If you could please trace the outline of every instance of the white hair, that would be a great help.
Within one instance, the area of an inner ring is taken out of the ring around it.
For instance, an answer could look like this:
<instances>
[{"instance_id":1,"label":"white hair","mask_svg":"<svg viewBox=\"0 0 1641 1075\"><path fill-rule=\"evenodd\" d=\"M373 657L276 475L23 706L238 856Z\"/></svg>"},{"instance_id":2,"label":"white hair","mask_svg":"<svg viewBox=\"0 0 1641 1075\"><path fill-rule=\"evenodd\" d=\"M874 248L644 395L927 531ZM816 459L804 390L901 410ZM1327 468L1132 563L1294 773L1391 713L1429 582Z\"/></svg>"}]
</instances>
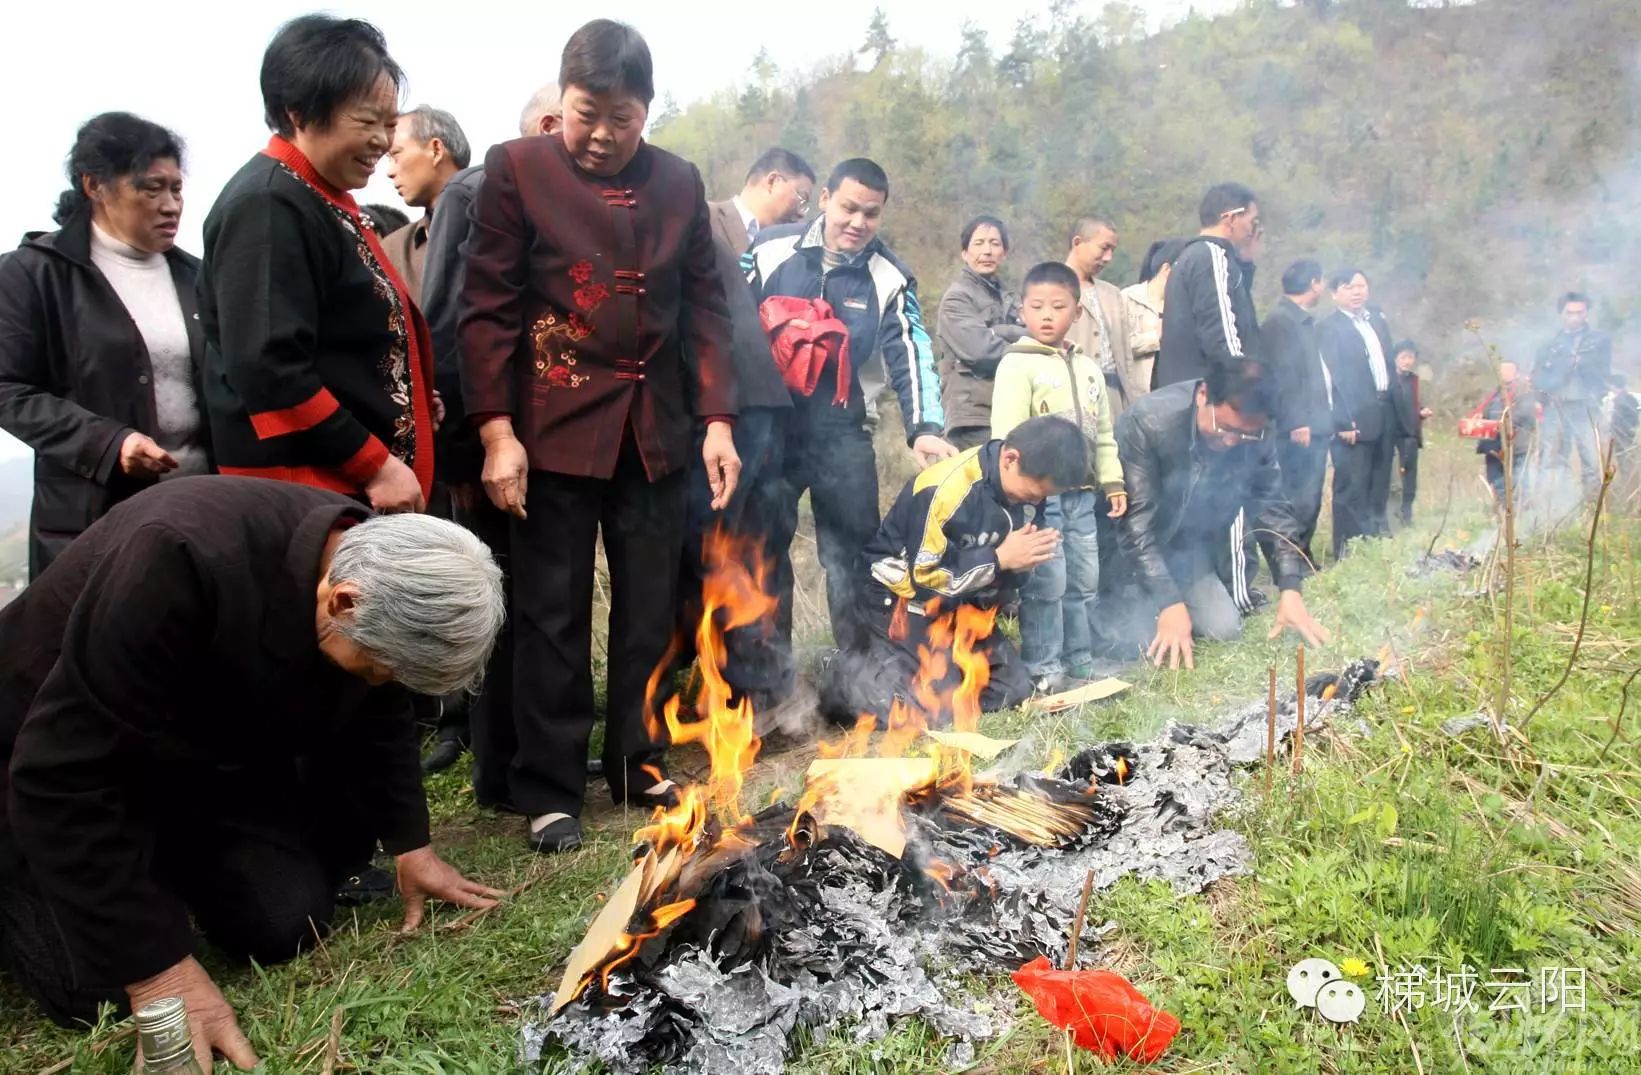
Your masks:
<instances>
[{"instance_id":1,"label":"white hair","mask_svg":"<svg viewBox=\"0 0 1641 1075\"><path fill-rule=\"evenodd\" d=\"M541 134L540 121L547 115L561 116L562 112L561 90L557 82L551 82L539 88L527 102L520 116L520 133L522 137L531 137Z\"/></svg>"},{"instance_id":2,"label":"white hair","mask_svg":"<svg viewBox=\"0 0 1641 1075\"><path fill-rule=\"evenodd\" d=\"M487 546L469 531L453 522L421 514L374 515L347 530L339 541L329 568L330 583L353 582L359 590L353 616L338 618L338 631L385 664L398 682L416 693L437 696L478 688L505 614L502 574Z\"/></svg>"}]
</instances>

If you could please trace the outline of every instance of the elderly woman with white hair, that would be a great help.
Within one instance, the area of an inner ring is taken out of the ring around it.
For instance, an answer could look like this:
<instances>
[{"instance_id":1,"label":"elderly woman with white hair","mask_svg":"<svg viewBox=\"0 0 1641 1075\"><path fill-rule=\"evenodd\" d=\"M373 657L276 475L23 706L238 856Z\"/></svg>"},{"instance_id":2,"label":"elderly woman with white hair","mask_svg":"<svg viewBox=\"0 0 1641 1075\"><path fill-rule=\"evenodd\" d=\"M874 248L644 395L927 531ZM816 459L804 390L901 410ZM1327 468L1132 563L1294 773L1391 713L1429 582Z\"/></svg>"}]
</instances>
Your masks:
<instances>
[{"instance_id":1,"label":"elderly woman with white hair","mask_svg":"<svg viewBox=\"0 0 1641 1075\"><path fill-rule=\"evenodd\" d=\"M501 574L486 546L456 524L422 515L377 516L340 494L255 478L199 477L166 482L115 507L68 548L0 617L0 963L57 1022L95 1021L100 1002L134 1010L159 997L183 996L202 1064L208 1071L212 1047L243 1068L257 1060L230 1007L194 955L193 922L221 949L265 963L289 958L327 930L341 874L379 844L395 858L406 930L418 926L430 897L467 907L488 907L499 893L465 878L433 852L407 691L438 695L476 687L504 616Z\"/></svg>"}]
</instances>

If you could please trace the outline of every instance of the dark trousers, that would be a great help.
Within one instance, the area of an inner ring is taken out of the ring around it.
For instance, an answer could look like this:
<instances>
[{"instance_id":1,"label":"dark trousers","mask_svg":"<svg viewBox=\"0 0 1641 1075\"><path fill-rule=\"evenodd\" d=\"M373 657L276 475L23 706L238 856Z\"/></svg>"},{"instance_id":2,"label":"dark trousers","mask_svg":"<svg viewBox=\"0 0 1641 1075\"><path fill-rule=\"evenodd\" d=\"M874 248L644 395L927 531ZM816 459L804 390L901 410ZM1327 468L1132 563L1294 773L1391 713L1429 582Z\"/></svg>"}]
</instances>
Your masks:
<instances>
[{"instance_id":1,"label":"dark trousers","mask_svg":"<svg viewBox=\"0 0 1641 1075\"><path fill-rule=\"evenodd\" d=\"M833 407L827 394L796 398L787 436L781 509L771 538L778 555L775 567L780 637L790 641L793 582L789 550L798 525L798 500L807 489L814 518L818 555L825 573L829 616L835 643L842 649L864 649L864 632L858 621L854 584L859 556L880 525L875 455L862 401L856 396L847 407Z\"/></svg>"},{"instance_id":2,"label":"dark trousers","mask_svg":"<svg viewBox=\"0 0 1641 1075\"><path fill-rule=\"evenodd\" d=\"M467 701L466 722L473 758L473 784L476 801L487 806L503 803L509 800L509 772L518 748L513 707L514 677L513 613L512 608L497 638L480 691ZM490 548L504 575L504 590L511 606L513 583L511 516L496 508L481 488L471 508L455 508L454 519L473 533Z\"/></svg>"},{"instance_id":3,"label":"dark trousers","mask_svg":"<svg viewBox=\"0 0 1641 1075\"><path fill-rule=\"evenodd\" d=\"M1495 451L1484 453L1484 471L1487 482L1493 493L1496 507L1502 508L1505 502L1505 471L1500 453ZM1517 503L1521 503L1522 495L1521 491L1526 478L1527 452L1513 453L1511 473L1511 482L1515 489Z\"/></svg>"},{"instance_id":4,"label":"dark trousers","mask_svg":"<svg viewBox=\"0 0 1641 1075\"><path fill-rule=\"evenodd\" d=\"M1384 433L1376 443L1377 451L1371 455L1371 468L1368 480L1368 493L1373 529L1368 532L1380 536L1388 533L1388 505L1392 474L1396 467L1395 444L1398 422L1390 396L1386 392L1380 400Z\"/></svg>"},{"instance_id":5,"label":"dark trousers","mask_svg":"<svg viewBox=\"0 0 1641 1075\"><path fill-rule=\"evenodd\" d=\"M1400 507L1399 515L1403 524L1411 524L1417 488L1420 445L1417 438L1406 436L1396 437L1394 448L1401 484Z\"/></svg>"},{"instance_id":6,"label":"dark trousers","mask_svg":"<svg viewBox=\"0 0 1641 1075\"><path fill-rule=\"evenodd\" d=\"M208 940L231 955L267 965L288 960L329 931L337 884L371 854L376 838L358 824L363 812L348 798L357 781L323 764L288 763L266 769L180 770L160 787L186 790L187 799L150 796L140 812L162 821L154 826L152 867L161 884L181 899ZM112 1003L124 1014L128 1003L122 984L92 985L84 982L58 925L50 897L41 891L8 833L0 832L0 965L60 1026L96 1021L98 1004Z\"/></svg>"},{"instance_id":7,"label":"dark trousers","mask_svg":"<svg viewBox=\"0 0 1641 1075\"><path fill-rule=\"evenodd\" d=\"M862 714L872 714L884 728L896 699L920 713L931 726L950 725L952 712L923 713L914 689L921 666L920 649L929 647L929 618L906 610L903 635L893 629L896 600L878 586L868 585L858 598L858 618L866 644L858 648L840 650L822 671L819 693L822 713L835 722L851 725ZM1031 695L1031 678L1013 642L998 628L976 645L987 657L991 676L979 699L982 711L988 712L1019 705ZM962 681L962 671L949 660L947 677L935 686L936 697L948 697Z\"/></svg>"},{"instance_id":8,"label":"dark trousers","mask_svg":"<svg viewBox=\"0 0 1641 1075\"><path fill-rule=\"evenodd\" d=\"M1360 536L1375 536L1384 533L1390 470L1393 458L1393 446L1387 438L1371 441L1359 441L1353 445L1336 439L1332 451L1334 470L1333 493L1333 554L1335 559L1342 558L1349 539Z\"/></svg>"},{"instance_id":9,"label":"dark trousers","mask_svg":"<svg viewBox=\"0 0 1641 1075\"><path fill-rule=\"evenodd\" d=\"M1284 489L1292 506L1299 529L1297 539L1303 552L1313 565L1317 562L1310 547L1318 524L1325 483L1329 451L1328 441L1314 433L1310 445L1301 446L1285 438L1279 444L1278 454Z\"/></svg>"},{"instance_id":10,"label":"dark trousers","mask_svg":"<svg viewBox=\"0 0 1641 1075\"><path fill-rule=\"evenodd\" d=\"M688 520L680 578L675 668L685 669L695 658L695 633L703 613L702 590L707 567L704 556L709 535L718 530L764 558L767 592L777 597L778 573L774 566L785 556L785 547L775 548L785 501L784 464L790 409L747 407L740 412L734 427L734 443L742 464L738 487L730 503L719 513L711 509L712 494L698 450L690 477ZM789 640L780 635L773 620L726 631L724 679L739 694L751 696L758 710L785 696L792 689L793 669Z\"/></svg>"},{"instance_id":11,"label":"dark trousers","mask_svg":"<svg viewBox=\"0 0 1641 1075\"><path fill-rule=\"evenodd\" d=\"M687 513L688 471L677 471L651 483L631 439L624 445L613 477L604 479L530 471L526 520L512 520L514 644L514 719L518 745L510 770L509 788L513 805L530 816L556 812L580 816L586 788L588 743L595 716L591 660L596 544L602 529L610 586L606 723L603 759L612 794L618 803L652 785L657 778L642 767L661 768L666 742L647 731L645 697L649 678L666 655L673 628L675 587Z\"/></svg>"},{"instance_id":12,"label":"dark trousers","mask_svg":"<svg viewBox=\"0 0 1641 1075\"><path fill-rule=\"evenodd\" d=\"M992 439L989 426L961 426L947 430L944 435L945 439L960 450L964 450L981 445Z\"/></svg>"}]
</instances>

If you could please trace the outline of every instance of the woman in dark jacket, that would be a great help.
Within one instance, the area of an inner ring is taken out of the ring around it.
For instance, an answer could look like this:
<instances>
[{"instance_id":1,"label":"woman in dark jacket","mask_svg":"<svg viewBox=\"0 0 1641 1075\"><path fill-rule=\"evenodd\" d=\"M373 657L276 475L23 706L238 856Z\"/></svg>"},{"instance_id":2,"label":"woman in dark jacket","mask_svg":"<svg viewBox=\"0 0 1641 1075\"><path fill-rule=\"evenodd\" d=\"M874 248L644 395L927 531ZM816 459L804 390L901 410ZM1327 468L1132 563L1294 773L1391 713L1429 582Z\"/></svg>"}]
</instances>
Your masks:
<instances>
[{"instance_id":1,"label":"woman in dark jacket","mask_svg":"<svg viewBox=\"0 0 1641 1075\"><path fill-rule=\"evenodd\" d=\"M431 487L436 404L427 326L350 191L364 186L391 142L402 75L377 28L360 21L310 14L281 27L264 54L261 77L267 124L275 131L268 144L228 182L207 218L199 303L206 339L206 397L220 469L227 473L296 482L355 496L380 511L422 510Z\"/></svg>"},{"instance_id":2,"label":"woman in dark jacket","mask_svg":"<svg viewBox=\"0 0 1641 1075\"><path fill-rule=\"evenodd\" d=\"M588 742L595 715L591 661L595 551L602 530L611 597L603 766L613 797L647 808L673 802L679 791L664 775L665 732L646 721L648 680L666 655L673 622L672 597L682 555L692 454L699 450L718 511L732 496L740 467L730 432L735 408L729 315L700 174L692 164L642 141L653 90L652 60L644 39L627 25L596 19L573 34L562 55L563 136L520 138L491 148L473 209L460 319L464 404L486 447L482 482L494 506L511 514L516 752L507 775L510 805L529 816L528 845L544 853L579 846ZM480 757L478 779L488 784L487 759Z\"/></svg>"},{"instance_id":3,"label":"woman in dark jacket","mask_svg":"<svg viewBox=\"0 0 1641 1075\"><path fill-rule=\"evenodd\" d=\"M31 579L113 505L165 476L206 473L211 467L208 429L202 413L200 372L203 347L194 293L199 261L174 246L182 208L182 145L175 133L126 112L95 116L80 129L67 166L71 187L61 196L56 214L60 231L28 234L19 249L0 259L0 426L34 449L35 483L29 550Z\"/></svg>"},{"instance_id":4,"label":"woman in dark jacket","mask_svg":"<svg viewBox=\"0 0 1641 1075\"><path fill-rule=\"evenodd\" d=\"M1000 218L981 215L968 222L961 234L963 268L942 297L938 314L935 343L942 387L942 403L946 419L945 438L960 449L972 447L990 438L991 399L997 367L1009 345L1026 335L1017 297L1005 288L998 274L1010 248L1007 230Z\"/></svg>"}]
</instances>

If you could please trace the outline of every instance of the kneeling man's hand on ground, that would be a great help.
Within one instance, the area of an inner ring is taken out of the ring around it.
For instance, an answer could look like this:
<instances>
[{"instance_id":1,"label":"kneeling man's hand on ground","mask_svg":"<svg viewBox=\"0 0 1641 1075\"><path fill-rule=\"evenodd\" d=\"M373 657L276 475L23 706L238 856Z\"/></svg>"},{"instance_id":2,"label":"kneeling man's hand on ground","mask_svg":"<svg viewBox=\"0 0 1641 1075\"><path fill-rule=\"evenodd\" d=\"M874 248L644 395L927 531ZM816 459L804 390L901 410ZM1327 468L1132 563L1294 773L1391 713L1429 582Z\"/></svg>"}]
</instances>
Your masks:
<instances>
[{"instance_id":1,"label":"kneeling man's hand on ground","mask_svg":"<svg viewBox=\"0 0 1641 1075\"><path fill-rule=\"evenodd\" d=\"M1331 632L1315 620L1309 612L1298 590L1283 590L1278 598L1274 623L1268 637L1275 640L1284 628L1291 628L1302 637L1305 642L1314 647L1319 647L1331 640Z\"/></svg>"},{"instance_id":2,"label":"kneeling man's hand on ground","mask_svg":"<svg viewBox=\"0 0 1641 1075\"><path fill-rule=\"evenodd\" d=\"M1156 633L1145 654L1148 659L1160 667L1166 659L1170 668L1177 669L1182 665L1187 669L1194 669L1193 642L1192 635L1193 625L1187 605L1183 602L1177 602L1162 609L1158 615Z\"/></svg>"}]
</instances>

